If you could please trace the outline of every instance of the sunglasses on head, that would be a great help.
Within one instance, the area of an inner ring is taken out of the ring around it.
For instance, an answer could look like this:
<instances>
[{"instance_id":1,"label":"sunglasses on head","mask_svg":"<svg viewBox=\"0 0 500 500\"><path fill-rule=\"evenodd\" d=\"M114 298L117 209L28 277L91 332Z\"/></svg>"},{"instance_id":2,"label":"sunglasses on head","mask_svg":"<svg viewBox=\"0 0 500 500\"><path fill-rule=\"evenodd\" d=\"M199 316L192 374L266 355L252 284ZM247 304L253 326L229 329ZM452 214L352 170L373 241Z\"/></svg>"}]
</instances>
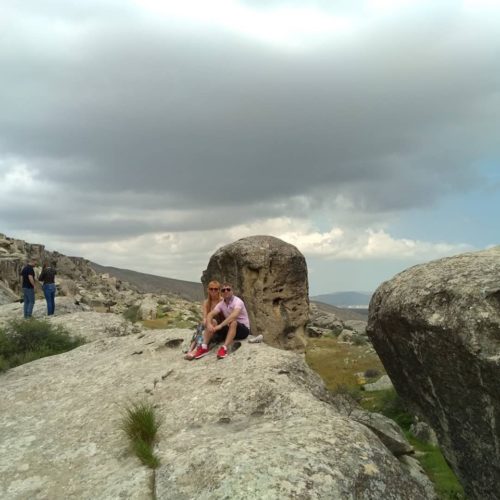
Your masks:
<instances>
[{"instance_id":1,"label":"sunglasses on head","mask_svg":"<svg viewBox=\"0 0 500 500\"><path fill-rule=\"evenodd\" d=\"M221 288L222 293L223 292L227 291L231 291L231 288L229 287L223 287L225 288Z\"/></svg>"},{"instance_id":2,"label":"sunglasses on head","mask_svg":"<svg viewBox=\"0 0 500 500\"><path fill-rule=\"evenodd\" d=\"M219 288L214 288L210 287L209 290L210 291L219 291Z\"/></svg>"}]
</instances>

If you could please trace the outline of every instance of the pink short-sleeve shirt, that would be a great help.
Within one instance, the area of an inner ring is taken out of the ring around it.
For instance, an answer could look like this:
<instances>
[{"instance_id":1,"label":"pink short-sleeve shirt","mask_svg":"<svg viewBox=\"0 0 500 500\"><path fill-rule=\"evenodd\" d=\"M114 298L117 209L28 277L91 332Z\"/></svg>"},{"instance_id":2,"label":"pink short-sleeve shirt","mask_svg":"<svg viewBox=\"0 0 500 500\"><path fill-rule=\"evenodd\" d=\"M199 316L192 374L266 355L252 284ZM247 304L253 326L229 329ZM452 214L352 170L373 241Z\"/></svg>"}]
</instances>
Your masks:
<instances>
[{"instance_id":1,"label":"pink short-sleeve shirt","mask_svg":"<svg viewBox=\"0 0 500 500\"><path fill-rule=\"evenodd\" d=\"M244 302L238 297L233 295L231 299L228 304L223 300L216 305L212 311L221 312L226 318L232 313L234 309L239 308L240 310L239 314L236 319L238 323L245 325L246 327L250 329L250 324L248 314Z\"/></svg>"}]
</instances>

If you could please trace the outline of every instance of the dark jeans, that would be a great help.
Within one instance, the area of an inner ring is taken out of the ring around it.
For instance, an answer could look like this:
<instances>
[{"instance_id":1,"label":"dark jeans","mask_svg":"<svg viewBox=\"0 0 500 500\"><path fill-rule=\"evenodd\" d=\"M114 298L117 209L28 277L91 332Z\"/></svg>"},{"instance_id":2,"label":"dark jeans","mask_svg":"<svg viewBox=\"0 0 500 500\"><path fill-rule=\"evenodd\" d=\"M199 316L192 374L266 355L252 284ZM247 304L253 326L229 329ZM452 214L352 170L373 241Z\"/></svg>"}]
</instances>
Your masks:
<instances>
[{"instance_id":1,"label":"dark jeans","mask_svg":"<svg viewBox=\"0 0 500 500\"><path fill-rule=\"evenodd\" d=\"M32 316L32 313L35 301L35 292L34 288L23 288L24 301L23 304L24 314L24 318L28 318Z\"/></svg>"},{"instance_id":2,"label":"dark jeans","mask_svg":"<svg viewBox=\"0 0 500 500\"><path fill-rule=\"evenodd\" d=\"M54 284L45 284L42 286L45 297L47 304L47 314L49 315L53 315L55 311L55 303L56 285Z\"/></svg>"}]
</instances>

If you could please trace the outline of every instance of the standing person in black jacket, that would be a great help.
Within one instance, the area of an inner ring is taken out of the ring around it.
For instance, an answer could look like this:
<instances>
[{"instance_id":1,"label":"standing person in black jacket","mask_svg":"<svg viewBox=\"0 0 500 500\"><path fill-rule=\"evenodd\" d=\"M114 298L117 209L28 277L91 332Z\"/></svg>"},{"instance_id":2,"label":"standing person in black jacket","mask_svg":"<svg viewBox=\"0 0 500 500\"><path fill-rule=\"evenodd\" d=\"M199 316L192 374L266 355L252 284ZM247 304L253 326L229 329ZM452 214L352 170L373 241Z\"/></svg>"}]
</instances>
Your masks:
<instances>
[{"instance_id":1,"label":"standing person in black jacket","mask_svg":"<svg viewBox=\"0 0 500 500\"><path fill-rule=\"evenodd\" d=\"M55 310L55 297L56 291L55 278L56 272L55 267L50 265L48 261L44 261L41 274L38 279L39 281L43 282L42 288L44 293L47 304L47 313L49 316L54 314Z\"/></svg>"},{"instance_id":2,"label":"standing person in black jacket","mask_svg":"<svg viewBox=\"0 0 500 500\"><path fill-rule=\"evenodd\" d=\"M29 258L26 264L23 268L21 272L22 280L23 300L24 318L27 319L32 317L32 313L35 301L35 274L34 267L36 264L35 258Z\"/></svg>"}]
</instances>

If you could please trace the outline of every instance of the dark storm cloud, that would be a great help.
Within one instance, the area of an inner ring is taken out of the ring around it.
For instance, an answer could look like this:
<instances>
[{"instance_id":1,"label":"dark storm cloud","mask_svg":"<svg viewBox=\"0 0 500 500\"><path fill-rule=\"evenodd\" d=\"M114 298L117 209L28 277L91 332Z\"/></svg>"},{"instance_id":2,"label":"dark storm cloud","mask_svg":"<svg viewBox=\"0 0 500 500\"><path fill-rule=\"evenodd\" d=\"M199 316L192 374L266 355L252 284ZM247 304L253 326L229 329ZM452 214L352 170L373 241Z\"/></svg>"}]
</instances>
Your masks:
<instances>
[{"instance_id":1,"label":"dark storm cloud","mask_svg":"<svg viewBox=\"0 0 500 500\"><path fill-rule=\"evenodd\" d=\"M286 50L215 28L182 29L139 11L137 6L115 2L77 4L77 2L8 2L10 19L0 49L2 76L0 83L0 157L18 159L61 194L34 217L49 230L54 223L62 233L74 231L74 220L52 223L54 211L69 209L83 234L101 235L108 228L115 235L220 225L224 207L231 206L235 222L304 210L293 197L310 198L309 207L330 203L338 194L349 198L355 210L365 213L396 211L431 204L442 195L470 188L479 181L474 168L484 157L498 156L498 109L490 108L500 84L498 62L500 38L493 22L483 27L481 38L471 36L481 25L453 10L438 15L384 20L341 40L326 41L314 49ZM199 215L208 209L214 210L209 222ZM18 210L10 220L22 219ZM119 212L114 220L109 207Z\"/></svg>"}]
</instances>

